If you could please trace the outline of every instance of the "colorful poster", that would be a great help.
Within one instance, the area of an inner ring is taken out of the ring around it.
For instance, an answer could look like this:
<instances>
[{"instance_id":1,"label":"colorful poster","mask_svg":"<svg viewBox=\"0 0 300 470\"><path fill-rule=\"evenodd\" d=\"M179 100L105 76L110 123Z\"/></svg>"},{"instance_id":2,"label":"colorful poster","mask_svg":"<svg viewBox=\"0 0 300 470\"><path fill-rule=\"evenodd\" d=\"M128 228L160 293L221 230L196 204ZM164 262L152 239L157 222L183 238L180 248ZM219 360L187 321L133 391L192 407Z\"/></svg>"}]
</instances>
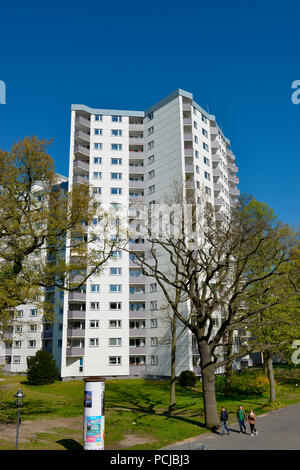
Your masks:
<instances>
[{"instance_id":1,"label":"colorful poster","mask_svg":"<svg viewBox=\"0 0 300 470\"><path fill-rule=\"evenodd\" d=\"M86 441L89 442L100 442L101 440L101 417L99 416L87 416L86 419Z\"/></svg>"}]
</instances>

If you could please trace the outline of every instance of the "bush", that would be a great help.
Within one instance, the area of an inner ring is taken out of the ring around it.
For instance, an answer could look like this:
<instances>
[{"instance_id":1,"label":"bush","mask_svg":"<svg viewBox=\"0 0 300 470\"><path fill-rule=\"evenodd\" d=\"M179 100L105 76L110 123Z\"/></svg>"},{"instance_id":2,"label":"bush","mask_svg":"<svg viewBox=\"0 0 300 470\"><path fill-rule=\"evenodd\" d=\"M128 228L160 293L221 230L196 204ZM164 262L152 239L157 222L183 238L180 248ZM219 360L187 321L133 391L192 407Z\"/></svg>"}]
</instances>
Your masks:
<instances>
[{"instance_id":1,"label":"bush","mask_svg":"<svg viewBox=\"0 0 300 470\"><path fill-rule=\"evenodd\" d=\"M261 396L267 394L269 385L268 379L260 374L259 375L259 371L250 370L252 371L245 371L234 373L231 380L231 385L230 390L227 389L226 384L226 376L217 376L215 384L216 384L216 391L220 393L230 393L233 395L237 395L250 396L248 395Z\"/></svg>"},{"instance_id":2,"label":"bush","mask_svg":"<svg viewBox=\"0 0 300 470\"><path fill-rule=\"evenodd\" d=\"M183 386L194 386L197 382L197 378L194 372L189 370L184 370L186 371L182 371L179 377L179 384Z\"/></svg>"},{"instance_id":3,"label":"bush","mask_svg":"<svg viewBox=\"0 0 300 470\"><path fill-rule=\"evenodd\" d=\"M51 384L60 378L60 373L52 354L46 351L41 350L36 353L34 357L28 359L27 362L28 369L27 374L27 380L30 385L38 385Z\"/></svg>"}]
</instances>

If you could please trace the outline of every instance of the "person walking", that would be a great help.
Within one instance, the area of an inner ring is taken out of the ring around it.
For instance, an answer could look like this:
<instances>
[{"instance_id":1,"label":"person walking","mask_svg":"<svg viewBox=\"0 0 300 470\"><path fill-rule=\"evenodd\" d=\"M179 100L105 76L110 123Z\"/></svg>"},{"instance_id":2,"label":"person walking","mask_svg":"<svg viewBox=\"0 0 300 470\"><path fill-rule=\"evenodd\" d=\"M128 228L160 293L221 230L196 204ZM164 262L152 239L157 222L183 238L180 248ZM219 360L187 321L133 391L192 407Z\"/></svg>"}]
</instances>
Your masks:
<instances>
[{"instance_id":1,"label":"person walking","mask_svg":"<svg viewBox=\"0 0 300 470\"><path fill-rule=\"evenodd\" d=\"M223 436L225 432L225 428L227 431L228 436L230 432L229 431L228 423L229 419L228 413L225 408L226 407L222 407L222 410L220 416L220 420L222 424L222 436Z\"/></svg>"},{"instance_id":2,"label":"person walking","mask_svg":"<svg viewBox=\"0 0 300 470\"><path fill-rule=\"evenodd\" d=\"M251 436L255 435L254 434L253 435L254 431L257 436L257 432L255 427L256 417L255 412L254 414L253 410L250 410L247 421L248 421L250 426Z\"/></svg>"},{"instance_id":3,"label":"person walking","mask_svg":"<svg viewBox=\"0 0 300 470\"><path fill-rule=\"evenodd\" d=\"M240 405L238 410L237 413L237 417L240 429L240 433L241 433L245 432L246 434L246 429L245 420L247 420L246 414L245 413L241 405Z\"/></svg>"}]
</instances>

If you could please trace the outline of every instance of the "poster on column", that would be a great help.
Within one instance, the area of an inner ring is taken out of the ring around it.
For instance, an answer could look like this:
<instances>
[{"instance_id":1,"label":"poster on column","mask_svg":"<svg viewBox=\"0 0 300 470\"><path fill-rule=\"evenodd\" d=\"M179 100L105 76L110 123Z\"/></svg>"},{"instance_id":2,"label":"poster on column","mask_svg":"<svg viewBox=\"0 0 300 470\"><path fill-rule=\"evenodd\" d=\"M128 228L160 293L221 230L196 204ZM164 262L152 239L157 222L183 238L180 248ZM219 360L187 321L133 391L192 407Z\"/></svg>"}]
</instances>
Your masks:
<instances>
[{"instance_id":1,"label":"poster on column","mask_svg":"<svg viewBox=\"0 0 300 470\"><path fill-rule=\"evenodd\" d=\"M101 416L87 416L86 419L86 442L90 442L95 443L101 442L102 438L101 433Z\"/></svg>"}]
</instances>

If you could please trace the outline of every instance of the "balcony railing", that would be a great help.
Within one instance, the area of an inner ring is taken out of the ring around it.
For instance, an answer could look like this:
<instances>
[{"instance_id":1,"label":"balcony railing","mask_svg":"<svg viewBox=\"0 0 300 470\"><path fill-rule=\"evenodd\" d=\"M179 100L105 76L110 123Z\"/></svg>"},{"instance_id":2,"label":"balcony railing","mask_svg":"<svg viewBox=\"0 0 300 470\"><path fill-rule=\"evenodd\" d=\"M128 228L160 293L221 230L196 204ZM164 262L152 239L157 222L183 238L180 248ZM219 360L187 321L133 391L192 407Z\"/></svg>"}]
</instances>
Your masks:
<instances>
[{"instance_id":1,"label":"balcony railing","mask_svg":"<svg viewBox=\"0 0 300 470\"><path fill-rule=\"evenodd\" d=\"M81 145L75 145L74 148L74 152L75 154L78 153L89 157L90 155L90 149Z\"/></svg>"},{"instance_id":2,"label":"balcony railing","mask_svg":"<svg viewBox=\"0 0 300 470\"><path fill-rule=\"evenodd\" d=\"M86 311L82 310L68 310L68 319L85 319L86 317Z\"/></svg>"},{"instance_id":3,"label":"balcony railing","mask_svg":"<svg viewBox=\"0 0 300 470\"><path fill-rule=\"evenodd\" d=\"M82 347L70 347L72 348L67 348L66 353L67 356L72 357L79 357L84 355L84 348Z\"/></svg>"},{"instance_id":4,"label":"balcony railing","mask_svg":"<svg viewBox=\"0 0 300 470\"><path fill-rule=\"evenodd\" d=\"M73 168L76 169L78 169L89 172L89 164L84 162L80 160L74 160L73 164Z\"/></svg>"},{"instance_id":5,"label":"balcony railing","mask_svg":"<svg viewBox=\"0 0 300 470\"><path fill-rule=\"evenodd\" d=\"M82 140L86 142L90 142L90 133L79 129L77 130L76 130L74 135L75 139L79 141Z\"/></svg>"},{"instance_id":6,"label":"balcony railing","mask_svg":"<svg viewBox=\"0 0 300 470\"><path fill-rule=\"evenodd\" d=\"M88 185L89 183L89 179L82 176L76 175L74 175L73 180L73 184L75 183L84 184Z\"/></svg>"},{"instance_id":7,"label":"balcony railing","mask_svg":"<svg viewBox=\"0 0 300 470\"><path fill-rule=\"evenodd\" d=\"M90 128L90 120L82 116L77 116L75 119L75 124L78 124L84 127Z\"/></svg>"},{"instance_id":8,"label":"balcony railing","mask_svg":"<svg viewBox=\"0 0 300 470\"><path fill-rule=\"evenodd\" d=\"M67 331L67 336L71 338L76 337L76 338L81 337L85 337L85 329L79 328L76 329L72 328L68 328Z\"/></svg>"}]
</instances>

